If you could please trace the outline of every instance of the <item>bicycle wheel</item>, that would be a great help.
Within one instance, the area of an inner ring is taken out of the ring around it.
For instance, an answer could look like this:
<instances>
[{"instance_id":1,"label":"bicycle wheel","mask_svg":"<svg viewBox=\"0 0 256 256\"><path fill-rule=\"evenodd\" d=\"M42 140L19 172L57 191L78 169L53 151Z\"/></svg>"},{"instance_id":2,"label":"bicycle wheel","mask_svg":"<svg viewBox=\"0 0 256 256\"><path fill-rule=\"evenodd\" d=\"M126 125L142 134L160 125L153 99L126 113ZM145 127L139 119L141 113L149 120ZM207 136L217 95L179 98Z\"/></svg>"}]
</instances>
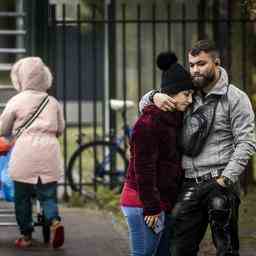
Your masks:
<instances>
[{"instance_id":1,"label":"bicycle wheel","mask_svg":"<svg viewBox=\"0 0 256 256\"><path fill-rule=\"evenodd\" d=\"M97 192L98 186L107 186L112 189L114 188L118 191L120 191L123 183L126 171L128 165L128 161L125 156L125 152L114 143L109 142L105 141L95 141L90 143L80 146L72 155L69 162L67 171L67 175L69 183L73 191L78 192L85 195L85 196L94 197L96 192Z\"/></svg>"}]
</instances>

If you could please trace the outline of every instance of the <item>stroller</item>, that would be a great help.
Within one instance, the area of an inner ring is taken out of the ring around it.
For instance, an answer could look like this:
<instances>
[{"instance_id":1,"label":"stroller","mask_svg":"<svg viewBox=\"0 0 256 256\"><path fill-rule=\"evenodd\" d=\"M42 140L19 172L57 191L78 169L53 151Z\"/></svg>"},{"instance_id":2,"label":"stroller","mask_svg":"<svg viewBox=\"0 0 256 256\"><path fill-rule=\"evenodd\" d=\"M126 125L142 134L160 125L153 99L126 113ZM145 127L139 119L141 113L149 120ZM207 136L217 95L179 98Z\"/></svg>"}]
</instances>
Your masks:
<instances>
[{"instance_id":1,"label":"stroller","mask_svg":"<svg viewBox=\"0 0 256 256\"><path fill-rule=\"evenodd\" d=\"M34 221L33 225L36 227L38 226L42 228L42 234L44 243L47 244L50 242L50 226L46 223L43 212L40 206L40 204L38 200L34 200L35 212L33 215ZM13 220L15 216L14 212L14 208L12 204L3 200L0 200L0 226L11 227L17 226L17 223Z\"/></svg>"},{"instance_id":2,"label":"stroller","mask_svg":"<svg viewBox=\"0 0 256 256\"><path fill-rule=\"evenodd\" d=\"M4 155L0 155L0 226L7 226L11 227L13 226L17 226L17 223L13 220L15 216L14 211L13 203L14 195L14 188L13 183L9 176L8 171L8 164L10 156L10 152ZM42 231L43 239L44 243L49 243L50 239L50 227L46 220L42 209L38 200L36 200L36 192L33 200L33 209L35 212L33 215L34 222L33 223L34 227L38 226L42 227Z\"/></svg>"}]
</instances>

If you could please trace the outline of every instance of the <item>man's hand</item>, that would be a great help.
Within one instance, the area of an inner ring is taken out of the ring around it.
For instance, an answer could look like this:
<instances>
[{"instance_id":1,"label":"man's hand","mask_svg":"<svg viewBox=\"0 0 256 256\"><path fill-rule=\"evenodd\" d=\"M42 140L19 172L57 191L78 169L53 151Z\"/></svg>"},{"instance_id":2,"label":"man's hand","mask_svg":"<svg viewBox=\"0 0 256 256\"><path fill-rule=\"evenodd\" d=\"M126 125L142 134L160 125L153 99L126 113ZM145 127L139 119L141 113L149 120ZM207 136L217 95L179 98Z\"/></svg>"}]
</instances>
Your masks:
<instances>
[{"instance_id":1,"label":"man's hand","mask_svg":"<svg viewBox=\"0 0 256 256\"><path fill-rule=\"evenodd\" d=\"M174 111L176 107L175 105L176 103L175 99L174 99L166 94L160 93L156 93L153 97L153 101L155 105L159 108L164 111Z\"/></svg>"},{"instance_id":2,"label":"man's hand","mask_svg":"<svg viewBox=\"0 0 256 256\"><path fill-rule=\"evenodd\" d=\"M219 183L218 184L224 187L232 187L234 185L232 180L228 178L225 176L221 176L215 180Z\"/></svg>"},{"instance_id":3,"label":"man's hand","mask_svg":"<svg viewBox=\"0 0 256 256\"><path fill-rule=\"evenodd\" d=\"M148 227L153 228L156 224L159 217L160 213L158 214L149 216L145 216L144 219L146 223L148 226Z\"/></svg>"},{"instance_id":4,"label":"man's hand","mask_svg":"<svg viewBox=\"0 0 256 256\"><path fill-rule=\"evenodd\" d=\"M225 187L226 187L226 186L224 182L224 178L225 177L221 176L220 177L216 179L216 181L220 186Z\"/></svg>"}]
</instances>

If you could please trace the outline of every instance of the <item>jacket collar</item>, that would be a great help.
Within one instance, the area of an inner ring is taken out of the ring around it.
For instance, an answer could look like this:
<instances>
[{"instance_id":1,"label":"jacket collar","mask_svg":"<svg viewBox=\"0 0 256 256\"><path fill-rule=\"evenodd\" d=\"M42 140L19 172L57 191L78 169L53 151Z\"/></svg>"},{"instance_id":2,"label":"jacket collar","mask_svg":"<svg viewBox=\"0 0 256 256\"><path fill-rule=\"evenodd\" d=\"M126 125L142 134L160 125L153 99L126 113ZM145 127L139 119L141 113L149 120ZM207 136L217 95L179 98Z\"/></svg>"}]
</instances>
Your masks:
<instances>
[{"instance_id":1,"label":"jacket collar","mask_svg":"<svg viewBox=\"0 0 256 256\"><path fill-rule=\"evenodd\" d=\"M228 75L225 69L221 67L219 67L220 73L220 77L219 79L215 85L210 91L207 95L207 96L212 94L217 95L223 95L227 93L229 82Z\"/></svg>"}]
</instances>

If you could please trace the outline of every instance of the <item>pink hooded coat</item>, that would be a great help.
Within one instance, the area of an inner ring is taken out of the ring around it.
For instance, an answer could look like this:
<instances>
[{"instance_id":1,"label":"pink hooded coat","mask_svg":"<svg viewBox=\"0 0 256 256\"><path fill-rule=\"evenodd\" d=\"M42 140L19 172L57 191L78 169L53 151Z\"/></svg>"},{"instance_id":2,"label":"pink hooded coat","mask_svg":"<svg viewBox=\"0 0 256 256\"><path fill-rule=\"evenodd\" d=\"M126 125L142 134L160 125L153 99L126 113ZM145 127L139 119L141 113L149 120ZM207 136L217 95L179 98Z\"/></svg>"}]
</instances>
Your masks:
<instances>
[{"instance_id":1,"label":"pink hooded coat","mask_svg":"<svg viewBox=\"0 0 256 256\"><path fill-rule=\"evenodd\" d=\"M64 129L64 120L61 107L57 100L53 97L49 96L49 102L45 108L35 120L22 134L15 143L12 153L9 167L11 178L16 181L34 184L38 182L39 177L43 183L58 181L63 170L62 165L62 160L59 142L58 143L57 136L61 135ZM34 112L47 94L47 90L52 86L52 76L49 70L44 64L40 58L36 57L28 57L20 60L14 64L11 73L11 79L15 88L19 93L9 100L0 118L0 134L6 136L13 134L16 129L24 123Z\"/></svg>"}]
</instances>

